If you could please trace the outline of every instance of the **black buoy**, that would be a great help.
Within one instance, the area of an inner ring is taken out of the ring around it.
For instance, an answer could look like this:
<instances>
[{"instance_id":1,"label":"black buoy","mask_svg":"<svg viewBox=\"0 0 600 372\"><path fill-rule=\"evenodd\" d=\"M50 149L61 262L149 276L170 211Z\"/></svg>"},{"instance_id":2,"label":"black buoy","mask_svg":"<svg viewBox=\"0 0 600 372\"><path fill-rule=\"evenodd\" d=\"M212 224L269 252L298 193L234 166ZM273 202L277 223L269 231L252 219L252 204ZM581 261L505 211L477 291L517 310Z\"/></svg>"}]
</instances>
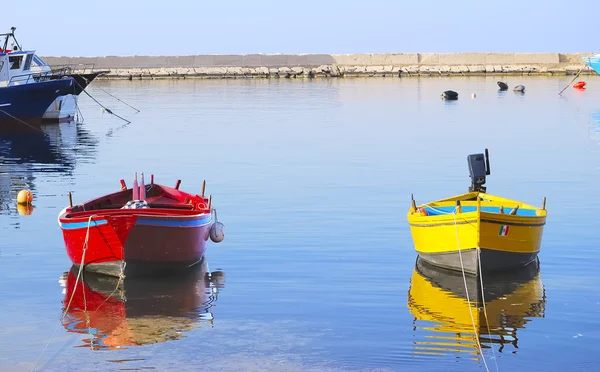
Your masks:
<instances>
[{"instance_id":1,"label":"black buoy","mask_svg":"<svg viewBox=\"0 0 600 372\"><path fill-rule=\"evenodd\" d=\"M525 87L522 85L518 85L514 87L513 91L518 92L523 92L525 91Z\"/></svg>"},{"instance_id":2,"label":"black buoy","mask_svg":"<svg viewBox=\"0 0 600 372\"><path fill-rule=\"evenodd\" d=\"M444 91L441 95L443 99L450 100L457 100L458 98L458 93L454 91L450 90L446 90L448 91Z\"/></svg>"},{"instance_id":3,"label":"black buoy","mask_svg":"<svg viewBox=\"0 0 600 372\"><path fill-rule=\"evenodd\" d=\"M506 83L499 81L497 83L500 89L499 90L503 91L508 89L508 85Z\"/></svg>"}]
</instances>

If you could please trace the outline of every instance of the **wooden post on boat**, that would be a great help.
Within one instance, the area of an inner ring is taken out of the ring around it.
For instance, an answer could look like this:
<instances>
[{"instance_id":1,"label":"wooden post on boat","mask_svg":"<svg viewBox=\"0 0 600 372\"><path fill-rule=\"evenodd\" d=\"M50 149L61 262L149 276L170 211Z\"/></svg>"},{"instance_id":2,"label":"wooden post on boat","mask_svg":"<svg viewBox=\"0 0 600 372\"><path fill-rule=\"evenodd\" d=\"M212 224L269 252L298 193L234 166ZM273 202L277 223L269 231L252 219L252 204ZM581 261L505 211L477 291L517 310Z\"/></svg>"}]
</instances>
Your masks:
<instances>
[{"instance_id":1,"label":"wooden post on boat","mask_svg":"<svg viewBox=\"0 0 600 372\"><path fill-rule=\"evenodd\" d=\"M209 196L208 206L209 212L211 209L212 199L212 195Z\"/></svg>"},{"instance_id":2,"label":"wooden post on boat","mask_svg":"<svg viewBox=\"0 0 600 372\"><path fill-rule=\"evenodd\" d=\"M460 201L461 200L456 200L456 209L457 214L460 213L462 213L462 207Z\"/></svg>"},{"instance_id":3,"label":"wooden post on boat","mask_svg":"<svg viewBox=\"0 0 600 372\"><path fill-rule=\"evenodd\" d=\"M519 205L516 205L509 213L509 215L516 215L517 212L519 208Z\"/></svg>"},{"instance_id":4,"label":"wooden post on boat","mask_svg":"<svg viewBox=\"0 0 600 372\"><path fill-rule=\"evenodd\" d=\"M151 174L151 185L154 185L154 176L155 175Z\"/></svg>"},{"instance_id":5,"label":"wooden post on boat","mask_svg":"<svg viewBox=\"0 0 600 372\"><path fill-rule=\"evenodd\" d=\"M413 194L411 194L411 208L412 208L411 212L414 213L417 211L416 202L415 202Z\"/></svg>"},{"instance_id":6,"label":"wooden post on boat","mask_svg":"<svg viewBox=\"0 0 600 372\"><path fill-rule=\"evenodd\" d=\"M72 196L71 192L69 192L68 195L69 200L69 204L71 208L73 207Z\"/></svg>"},{"instance_id":7,"label":"wooden post on boat","mask_svg":"<svg viewBox=\"0 0 600 372\"><path fill-rule=\"evenodd\" d=\"M544 195L542 205L542 210L546 210L546 198Z\"/></svg>"},{"instance_id":8,"label":"wooden post on boat","mask_svg":"<svg viewBox=\"0 0 600 372\"><path fill-rule=\"evenodd\" d=\"M175 188L176 189L178 190L181 183L181 181L179 178L176 183Z\"/></svg>"},{"instance_id":9,"label":"wooden post on boat","mask_svg":"<svg viewBox=\"0 0 600 372\"><path fill-rule=\"evenodd\" d=\"M145 200L146 198L146 193L144 180L144 176L143 172L141 172L141 176L139 188L139 200Z\"/></svg>"},{"instance_id":10,"label":"wooden post on boat","mask_svg":"<svg viewBox=\"0 0 600 372\"><path fill-rule=\"evenodd\" d=\"M500 214L504 214L504 207L502 206L500 206L499 211Z\"/></svg>"},{"instance_id":11,"label":"wooden post on boat","mask_svg":"<svg viewBox=\"0 0 600 372\"><path fill-rule=\"evenodd\" d=\"M139 189L137 179L137 172L134 172L134 177L132 189L132 200L138 200L139 198Z\"/></svg>"},{"instance_id":12,"label":"wooden post on boat","mask_svg":"<svg viewBox=\"0 0 600 372\"><path fill-rule=\"evenodd\" d=\"M204 180L203 179L202 190L202 195L201 193L202 198L204 198L205 192L206 181Z\"/></svg>"}]
</instances>

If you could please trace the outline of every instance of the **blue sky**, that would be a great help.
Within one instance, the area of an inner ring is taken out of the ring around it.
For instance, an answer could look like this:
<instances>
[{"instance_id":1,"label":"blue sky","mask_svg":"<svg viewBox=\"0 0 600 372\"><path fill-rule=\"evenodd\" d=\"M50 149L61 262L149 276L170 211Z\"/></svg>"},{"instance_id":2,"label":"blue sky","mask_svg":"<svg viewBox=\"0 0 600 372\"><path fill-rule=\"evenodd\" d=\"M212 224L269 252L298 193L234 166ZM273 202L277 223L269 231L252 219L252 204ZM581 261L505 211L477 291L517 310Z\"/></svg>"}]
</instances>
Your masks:
<instances>
[{"instance_id":1,"label":"blue sky","mask_svg":"<svg viewBox=\"0 0 600 372\"><path fill-rule=\"evenodd\" d=\"M150 55L284 53L355 53L410 52L594 52L600 48L600 38L597 26L600 2L592 0L573 2L553 0L510 0L496 1L482 0L380 1L323 1L221 0L217 2L194 0L164 1L105 0L101 2L64 0L56 4L33 0L26 2L10 2L10 17L3 17L2 33L8 31L11 26L16 26L18 40L28 49L36 49L40 55L92 56L101 55Z\"/></svg>"}]
</instances>

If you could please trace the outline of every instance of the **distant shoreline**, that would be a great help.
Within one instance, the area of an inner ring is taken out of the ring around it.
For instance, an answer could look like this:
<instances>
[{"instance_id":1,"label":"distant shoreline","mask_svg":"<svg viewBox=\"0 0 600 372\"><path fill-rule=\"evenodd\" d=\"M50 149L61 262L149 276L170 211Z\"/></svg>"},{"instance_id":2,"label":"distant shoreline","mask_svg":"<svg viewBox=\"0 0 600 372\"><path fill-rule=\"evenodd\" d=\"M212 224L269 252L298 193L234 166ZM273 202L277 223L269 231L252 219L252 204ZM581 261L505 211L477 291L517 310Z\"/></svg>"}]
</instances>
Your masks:
<instances>
[{"instance_id":1,"label":"distant shoreline","mask_svg":"<svg viewBox=\"0 0 600 372\"><path fill-rule=\"evenodd\" d=\"M61 57L51 56L41 57L52 66L69 65L111 71L100 78L107 79L174 79L197 78L306 78L329 77L362 77L375 76L380 77L442 76L521 75L542 76L565 75L575 75L582 69L581 75L597 74L583 62L582 57L589 56L594 53L382 53L380 54L291 54L205 55L170 56L116 56L94 57Z\"/></svg>"}]
</instances>

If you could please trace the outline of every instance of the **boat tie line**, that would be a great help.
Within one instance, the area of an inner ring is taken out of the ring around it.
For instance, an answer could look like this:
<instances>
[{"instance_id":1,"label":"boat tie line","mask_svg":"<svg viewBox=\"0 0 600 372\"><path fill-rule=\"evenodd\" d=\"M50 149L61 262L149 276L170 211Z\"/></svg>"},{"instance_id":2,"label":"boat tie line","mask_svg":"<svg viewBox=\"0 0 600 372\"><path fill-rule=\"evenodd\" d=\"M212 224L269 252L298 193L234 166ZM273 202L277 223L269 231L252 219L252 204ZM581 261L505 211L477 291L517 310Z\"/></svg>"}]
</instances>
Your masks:
<instances>
[{"instance_id":1,"label":"boat tie line","mask_svg":"<svg viewBox=\"0 0 600 372\"><path fill-rule=\"evenodd\" d=\"M33 129L41 132L44 133L41 129L37 128L22 120L16 117L5 111L0 108L0 112L16 120Z\"/></svg>"},{"instance_id":2,"label":"boat tie line","mask_svg":"<svg viewBox=\"0 0 600 372\"><path fill-rule=\"evenodd\" d=\"M98 89L102 91L112 97L138 112L140 112L140 110L125 102L120 99L112 94L101 88L97 86L94 86L95 89Z\"/></svg>"},{"instance_id":3,"label":"boat tie line","mask_svg":"<svg viewBox=\"0 0 600 372\"><path fill-rule=\"evenodd\" d=\"M75 82L81 89L82 87L82 92L86 94L87 95L100 106L107 112L115 116L128 123L128 124L132 122L116 114L112 111L103 105L91 95L76 81Z\"/></svg>"},{"instance_id":4,"label":"boat tie line","mask_svg":"<svg viewBox=\"0 0 600 372\"><path fill-rule=\"evenodd\" d=\"M82 255L74 287L75 289L72 293L68 303L64 310L60 319L53 333L40 354L31 370L31 372L35 371L37 365L57 331L62 322L68 313L78 285L80 280L83 276L84 260L88 247L90 230L92 226L92 219L98 216L94 214L89 216L86 234L84 242ZM126 263L123 261L122 269L117 283L111 294L110 294L98 308L104 304L115 292L118 289L125 277L124 272ZM86 315L87 324L90 335L93 338L89 324L89 316L87 310L87 301L85 295L85 289L83 289L84 303L84 311ZM53 358L51 358L39 366L41 368Z\"/></svg>"},{"instance_id":5,"label":"boat tie line","mask_svg":"<svg viewBox=\"0 0 600 372\"><path fill-rule=\"evenodd\" d=\"M461 268L466 297L468 305L470 317L471 319L474 332L474 338L482 358L486 371L489 372L489 369L481 345L478 334L479 334L475 322L471 308L471 303L468 290L468 286L466 280L466 276L462 256L460 245L457 216L458 211L459 207L457 205L452 212L451 212L454 216L456 239L457 246ZM495 353L492 346L492 351L494 355L494 361L496 364L496 371L498 371L498 367L496 359ZM483 289L483 280L480 269L479 275L482 287ZM478 255L477 258L479 261L479 256L480 248L478 243L477 248ZM485 299L482 291L482 301L485 305ZM491 337L489 329L489 323L488 326L488 336ZM485 306L484 311L485 313ZM486 319L487 321L487 314Z\"/></svg>"}]
</instances>

